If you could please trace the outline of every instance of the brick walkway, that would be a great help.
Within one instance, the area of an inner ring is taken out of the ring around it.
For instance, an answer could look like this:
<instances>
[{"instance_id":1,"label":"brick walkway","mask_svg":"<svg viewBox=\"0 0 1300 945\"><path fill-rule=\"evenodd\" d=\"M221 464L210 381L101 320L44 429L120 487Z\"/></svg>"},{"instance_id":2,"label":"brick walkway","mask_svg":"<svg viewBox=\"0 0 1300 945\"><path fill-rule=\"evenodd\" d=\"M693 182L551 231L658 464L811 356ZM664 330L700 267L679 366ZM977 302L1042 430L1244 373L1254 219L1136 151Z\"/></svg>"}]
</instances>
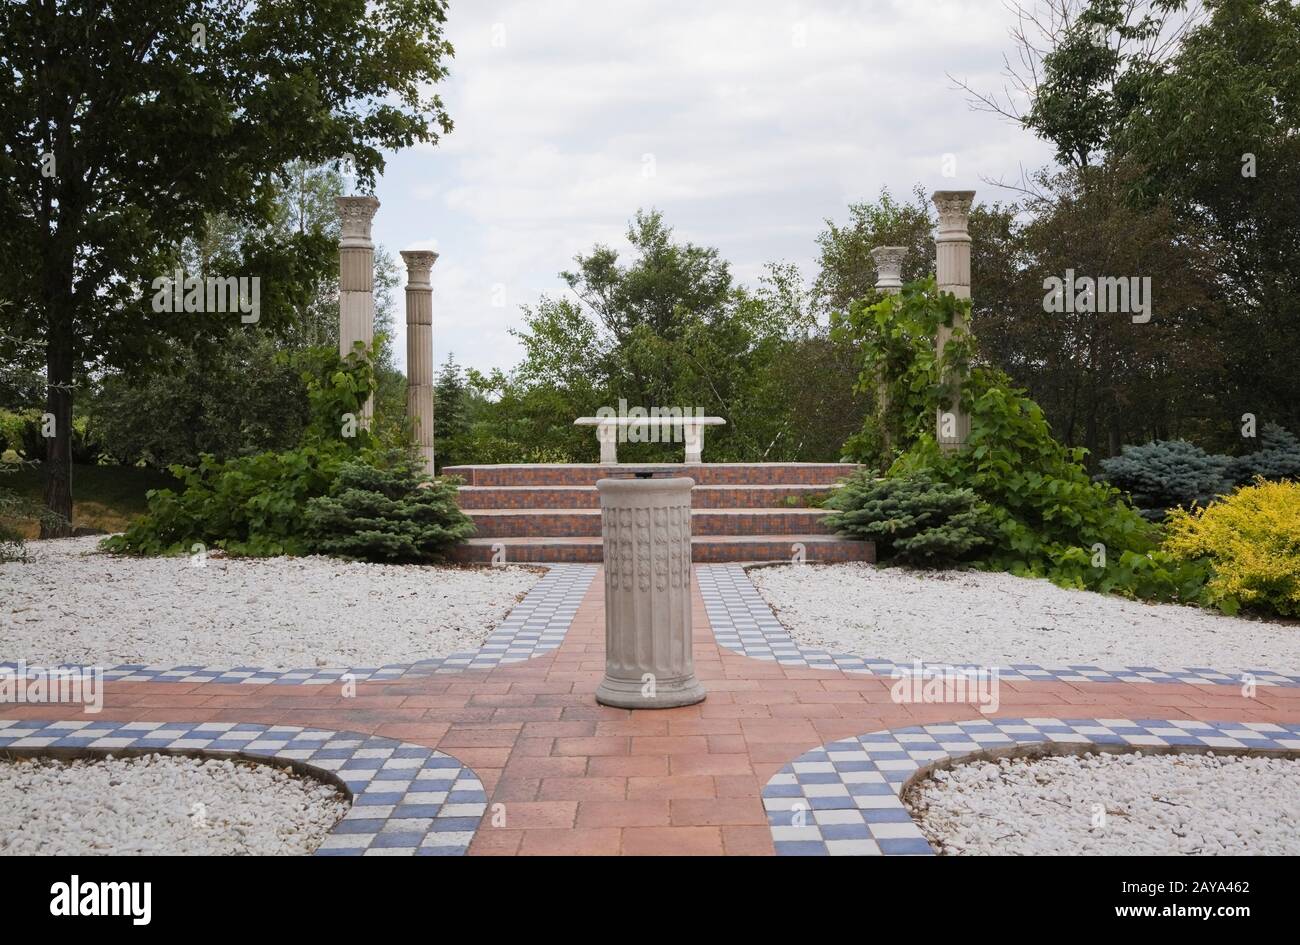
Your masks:
<instances>
[{"instance_id":1,"label":"brick walkway","mask_svg":"<svg viewBox=\"0 0 1300 945\"><path fill-rule=\"evenodd\" d=\"M890 678L782 666L735 654L715 644L701 596L695 591L696 669L710 694L703 704L678 709L633 711L597 706L592 695L603 673L603 581L597 574L560 649L528 661L495 669L358 685L356 697L345 699L335 687L198 683L106 683L105 710L95 718L125 721L249 722L309 726L376 734L441 750L474 769L488 790L488 812L470 847L470 854L772 854L775 850L760 796L764 783L784 765L816 745L883 729L983 717L975 706L895 704L890 697ZM1052 682L1002 682L999 716L1179 718L1208 721L1300 722L1300 688L1262 687L1249 700L1234 686L1144 683ZM77 706L5 705L0 713L5 718L86 719ZM504 814L505 826L493 826L494 812Z\"/></svg>"}]
</instances>

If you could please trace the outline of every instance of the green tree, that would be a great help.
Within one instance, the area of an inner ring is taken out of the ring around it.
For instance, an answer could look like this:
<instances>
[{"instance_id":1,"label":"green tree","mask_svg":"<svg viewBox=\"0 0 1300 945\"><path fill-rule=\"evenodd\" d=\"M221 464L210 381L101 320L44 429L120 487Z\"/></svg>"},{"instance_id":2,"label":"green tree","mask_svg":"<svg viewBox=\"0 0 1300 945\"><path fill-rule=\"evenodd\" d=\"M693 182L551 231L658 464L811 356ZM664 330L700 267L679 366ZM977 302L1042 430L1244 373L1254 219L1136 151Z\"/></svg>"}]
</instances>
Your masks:
<instances>
[{"instance_id":1,"label":"green tree","mask_svg":"<svg viewBox=\"0 0 1300 945\"><path fill-rule=\"evenodd\" d=\"M450 351L436 378L434 390L435 457L439 467L460 464L462 451L466 449L466 438L470 429L471 394L463 372Z\"/></svg>"},{"instance_id":2,"label":"green tree","mask_svg":"<svg viewBox=\"0 0 1300 945\"><path fill-rule=\"evenodd\" d=\"M722 416L727 426L708 432L707 455L716 462L838 458L852 404L854 367L831 350L796 268L774 264L754 289L736 285L716 249L678 242L658 212L639 212L627 232L634 255L624 264L610 247L598 246L589 254L577 256L577 268L563 275L575 298L543 298L536 307L524 311L524 327L516 332L524 349L524 360L510 375L497 378L483 422L476 424L475 447L512 442L573 459L595 460L597 445L590 429L573 429L572 420L603 407L678 408ZM630 461L680 460L681 444L630 442L619 446L620 458ZM497 425L491 438L481 436L489 423ZM830 369L823 371L821 358L830 355Z\"/></svg>"},{"instance_id":3,"label":"green tree","mask_svg":"<svg viewBox=\"0 0 1300 945\"><path fill-rule=\"evenodd\" d=\"M293 0L137 0L105 3L14 0L0 7L0 176L7 184L0 193L0 282L13 288L18 316L12 336L40 346L46 363L47 410L56 419L46 458L46 504L68 527L71 517L71 431L74 388L90 364L120 368L151 357L166 337L231 331L230 318L181 319L150 307L150 283L173 269L185 237L203 238L210 215L220 211L249 224L271 218L274 183L293 159L317 164L351 155L362 183L369 185L384 162L380 150L436 140L451 124L430 85L443 77L451 49L443 37L444 0L320 0L307 15ZM300 269L298 243L269 238L245 244L233 273L261 277L263 317L272 324L310 297L310 268Z\"/></svg>"},{"instance_id":4,"label":"green tree","mask_svg":"<svg viewBox=\"0 0 1300 945\"><path fill-rule=\"evenodd\" d=\"M1224 360L1223 382L1216 392L1221 430L1228 431L1248 412L1293 428L1300 424L1300 291L1300 242L1295 235L1300 203L1300 6L1286 0L1209 0L1209 20L1186 36L1176 56L1148 84L1145 107L1128 113L1113 134L1115 154L1137 170L1132 189L1139 212L1166 201L1186 227L1207 230L1226 250L1218 261L1215 288L1226 313L1205 345Z\"/></svg>"}]
</instances>

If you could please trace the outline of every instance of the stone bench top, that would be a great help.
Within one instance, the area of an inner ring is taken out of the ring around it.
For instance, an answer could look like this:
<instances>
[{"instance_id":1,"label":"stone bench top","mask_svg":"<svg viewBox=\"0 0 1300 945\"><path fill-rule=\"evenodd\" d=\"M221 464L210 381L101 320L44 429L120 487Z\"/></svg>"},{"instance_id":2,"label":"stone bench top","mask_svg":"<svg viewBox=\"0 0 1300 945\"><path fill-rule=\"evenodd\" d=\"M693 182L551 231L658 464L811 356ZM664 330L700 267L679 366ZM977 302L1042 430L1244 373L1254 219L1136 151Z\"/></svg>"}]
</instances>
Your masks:
<instances>
[{"instance_id":1,"label":"stone bench top","mask_svg":"<svg viewBox=\"0 0 1300 945\"><path fill-rule=\"evenodd\" d=\"M618 426L637 426L648 425L671 426L685 425L696 426L717 426L726 424L725 419L718 417L686 417L660 416L658 417L581 417L574 421L574 425L595 426L613 425Z\"/></svg>"}]
</instances>

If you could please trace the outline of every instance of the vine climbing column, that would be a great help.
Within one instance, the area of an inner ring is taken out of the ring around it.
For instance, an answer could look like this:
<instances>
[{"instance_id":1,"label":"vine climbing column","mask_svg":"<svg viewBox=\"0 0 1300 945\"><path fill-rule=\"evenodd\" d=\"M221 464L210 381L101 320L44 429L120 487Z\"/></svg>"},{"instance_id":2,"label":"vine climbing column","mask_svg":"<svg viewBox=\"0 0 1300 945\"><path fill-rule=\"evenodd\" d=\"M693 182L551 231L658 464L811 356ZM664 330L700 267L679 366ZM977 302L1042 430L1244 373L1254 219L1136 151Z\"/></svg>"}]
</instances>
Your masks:
<instances>
[{"instance_id":1,"label":"vine climbing column","mask_svg":"<svg viewBox=\"0 0 1300 945\"><path fill-rule=\"evenodd\" d=\"M336 197L341 226L339 247L340 265L340 304L339 347L340 355L345 357L351 353L356 342L361 340L368 348L373 339L374 313L374 246L371 236L372 221L380 202L373 196ZM360 423L368 428L373 410L373 397L365 405Z\"/></svg>"},{"instance_id":2,"label":"vine climbing column","mask_svg":"<svg viewBox=\"0 0 1300 945\"><path fill-rule=\"evenodd\" d=\"M932 199L939 212L938 232L936 238L936 287L942 292L948 292L961 299L971 299L969 215L975 191L935 191ZM970 430L970 417L955 399L949 407L938 407L936 419L936 438L941 449L952 451L959 449L967 440ZM936 335L936 353L941 357L945 347L955 332L966 330L964 316L956 315L952 326L940 326ZM949 376L953 391L957 390L956 379Z\"/></svg>"}]
</instances>

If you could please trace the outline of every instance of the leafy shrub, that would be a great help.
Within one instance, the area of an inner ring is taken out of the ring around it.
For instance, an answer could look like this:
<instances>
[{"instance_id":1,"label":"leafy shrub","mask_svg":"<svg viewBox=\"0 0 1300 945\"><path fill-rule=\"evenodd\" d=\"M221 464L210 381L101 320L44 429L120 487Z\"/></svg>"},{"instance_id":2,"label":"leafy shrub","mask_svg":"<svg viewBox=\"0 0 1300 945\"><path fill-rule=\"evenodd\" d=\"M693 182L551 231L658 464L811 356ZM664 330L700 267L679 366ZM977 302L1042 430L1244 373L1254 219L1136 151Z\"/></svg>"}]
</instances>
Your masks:
<instances>
[{"instance_id":1,"label":"leafy shrub","mask_svg":"<svg viewBox=\"0 0 1300 945\"><path fill-rule=\"evenodd\" d=\"M20 412L0 407L0 454L10 451L20 455L24 452L24 431L34 411L24 411Z\"/></svg>"},{"instance_id":2,"label":"leafy shrub","mask_svg":"<svg viewBox=\"0 0 1300 945\"><path fill-rule=\"evenodd\" d=\"M46 439L42 433L42 410L30 408L19 411L0 409L0 455L10 450L19 458L34 461L43 461L46 456ZM101 457L101 446L89 428L87 417L74 417L70 445L73 464L94 465Z\"/></svg>"},{"instance_id":3,"label":"leafy shrub","mask_svg":"<svg viewBox=\"0 0 1300 945\"><path fill-rule=\"evenodd\" d=\"M956 488L923 475L905 478L877 479L868 472L852 476L824 505L835 511L823 520L828 527L844 535L875 542L878 556L882 561L895 560L901 563L934 566L948 564L969 558L975 550L987 547L994 532L994 519L989 510L970 490Z\"/></svg>"},{"instance_id":4,"label":"leafy shrub","mask_svg":"<svg viewBox=\"0 0 1300 945\"><path fill-rule=\"evenodd\" d=\"M42 505L3 485L3 477L17 471L17 464L0 463L0 562L22 560L26 557L25 538L22 528L24 524L34 522L38 524L48 521L57 521L56 516Z\"/></svg>"},{"instance_id":5,"label":"leafy shrub","mask_svg":"<svg viewBox=\"0 0 1300 945\"><path fill-rule=\"evenodd\" d=\"M1235 613L1241 607L1288 616L1300 616L1300 484L1293 482L1269 482L1262 479L1207 507L1193 511L1177 510L1171 514L1164 549L1173 556L1188 561L1208 556L1214 570L1206 589L1208 599L1226 613Z\"/></svg>"},{"instance_id":6,"label":"leafy shrub","mask_svg":"<svg viewBox=\"0 0 1300 945\"><path fill-rule=\"evenodd\" d=\"M1083 466L1084 450L1064 446L1054 438L1041 409L1001 371L982 365L972 366L975 356L973 338L958 326L937 358L931 340L938 325L955 326L956 317L969 303L935 289L932 279L906 286L899 295L858 307L837 325L841 336L861 345L866 353L859 384L864 390L883 383L885 391L874 427L870 417L859 442L872 443L875 430L887 430L902 452L888 469L890 479L923 477L972 494L985 507L992 522L991 541L978 551L974 566L1051 579L1060 584L1172 600L1198 600L1207 568L1161 555L1158 549L1159 532L1114 487L1092 480ZM957 395L971 418L970 435L961 451L943 451L932 430L936 411L949 408Z\"/></svg>"},{"instance_id":7,"label":"leafy shrub","mask_svg":"<svg viewBox=\"0 0 1300 945\"><path fill-rule=\"evenodd\" d=\"M1300 481L1300 439L1279 425L1267 422L1261 430L1261 448L1257 451L1232 459L1231 474L1237 484L1248 484L1260 477L1271 480L1295 479Z\"/></svg>"},{"instance_id":8,"label":"leafy shrub","mask_svg":"<svg viewBox=\"0 0 1300 945\"><path fill-rule=\"evenodd\" d=\"M1039 406L995 368L979 367L972 370L962 387L962 402L971 415L971 433L961 451L942 452L931 433L923 434L911 451L899 459L891 473L906 475L927 473L954 486L970 490L991 508L998 531L991 552L980 560L984 567L1049 578L1070 586L1097 587L1114 583L1125 550L1142 556L1156 549L1158 533L1113 487L1091 480L1082 464L1084 450L1066 447L1054 439ZM1085 549L1090 563L1097 552L1101 545L1099 564L1082 573L1073 564ZM1160 596L1177 597L1177 589L1170 586Z\"/></svg>"},{"instance_id":9,"label":"leafy shrub","mask_svg":"<svg viewBox=\"0 0 1300 945\"><path fill-rule=\"evenodd\" d=\"M939 325L953 325L954 316L969 309L969 302L938 290L932 277L906 285L897 295L874 296L854 302L847 313L834 313L830 336L838 343L849 344L861 353L861 369L854 393L871 395L873 407L864 420L863 429L849 438L842 451L846 459L880 470L887 469L899 452L905 451L923 434L934 413L934 406L949 396L933 340ZM947 366L962 373L970 353L966 337L957 337L944 354Z\"/></svg>"},{"instance_id":10,"label":"leafy shrub","mask_svg":"<svg viewBox=\"0 0 1300 945\"><path fill-rule=\"evenodd\" d=\"M311 367L310 356L298 350L281 350L281 343L268 334L237 332L216 345L168 344L150 371L140 376L110 373L101 380L85 404L94 431L111 461L127 466L142 462L159 470L175 464L198 466L204 454L224 459L261 452L290 450L299 443L310 413L301 373ZM306 355L308 364L298 363Z\"/></svg>"},{"instance_id":11,"label":"leafy shrub","mask_svg":"<svg viewBox=\"0 0 1300 945\"><path fill-rule=\"evenodd\" d=\"M448 548L473 534L474 526L458 507L455 483L449 480L432 480L420 473L409 455L401 451L386 451L372 462L354 461L342 464L327 496L310 500L305 515L310 550L323 554L381 562L418 563L443 559Z\"/></svg>"},{"instance_id":12,"label":"leafy shrub","mask_svg":"<svg viewBox=\"0 0 1300 945\"><path fill-rule=\"evenodd\" d=\"M373 386L372 355L359 350L342 359L334 351L314 348L310 368L301 373L310 406L310 419L300 445L296 449L241 457L221 462L206 454L195 469L174 465L170 469L184 484L183 491L151 490L148 495L149 511L122 534L105 540L102 547L107 551L153 555L187 553L195 543L253 557L307 552L305 513L309 500L326 495L344 463L356 459L374 445L370 433L355 423Z\"/></svg>"},{"instance_id":13,"label":"leafy shrub","mask_svg":"<svg viewBox=\"0 0 1300 945\"><path fill-rule=\"evenodd\" d=\"M1206 505L1217 496L1230 491L1234 484L1233 460L1228 457L1210 454L1185 440L1153 442L1138 446L1124 446L1121 455L1101 461L1102 478L1131 496L1134 503L1146 518L1155 521L1163 519L1168 509L1193 505Z\"/></svg>"}]
</instances>

